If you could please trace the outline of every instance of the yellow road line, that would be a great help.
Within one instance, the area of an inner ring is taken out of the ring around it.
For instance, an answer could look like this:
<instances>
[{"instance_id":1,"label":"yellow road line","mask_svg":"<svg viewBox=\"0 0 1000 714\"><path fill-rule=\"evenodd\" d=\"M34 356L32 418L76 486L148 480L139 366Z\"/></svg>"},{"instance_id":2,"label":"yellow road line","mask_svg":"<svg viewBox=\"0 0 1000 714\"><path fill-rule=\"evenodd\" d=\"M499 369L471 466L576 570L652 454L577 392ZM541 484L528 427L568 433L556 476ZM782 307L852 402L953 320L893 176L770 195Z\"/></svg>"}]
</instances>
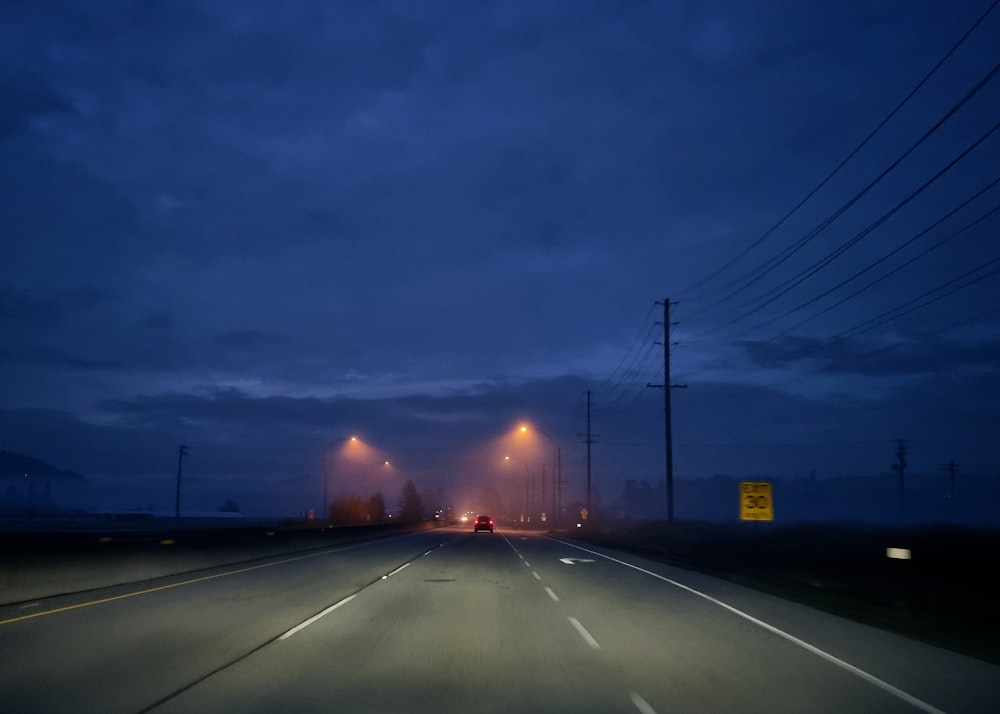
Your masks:
<instances>
[{"instance_id":1,"label":"yellow road line","mask_svg":"<svg viewBox=\"0 0 1000 714\"><path fill-rule=\"evenodd\" d=\"M0 625L4 625L54 614L152 593L223 577L247 572L326 554L334 551L327 551L304 555L273 562L205 576L188 580L110 597L85 602L44 611L27 614L7 619L0 620Z\"/></svg>"}]
</instances>

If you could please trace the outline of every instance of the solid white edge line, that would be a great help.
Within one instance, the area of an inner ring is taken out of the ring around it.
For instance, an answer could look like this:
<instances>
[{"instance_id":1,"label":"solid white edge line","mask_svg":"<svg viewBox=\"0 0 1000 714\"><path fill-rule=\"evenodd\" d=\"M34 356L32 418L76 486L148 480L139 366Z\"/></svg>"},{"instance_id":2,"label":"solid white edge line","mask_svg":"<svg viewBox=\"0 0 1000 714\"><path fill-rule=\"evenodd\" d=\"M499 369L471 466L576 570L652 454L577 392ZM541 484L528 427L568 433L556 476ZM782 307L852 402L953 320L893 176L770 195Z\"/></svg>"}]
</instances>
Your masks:
<instances>
[{"instance_id":1,"label":"solid white edge line","mask_svg":"<svg viewBox=\"0 0 1000 714\"><path fill-rule=\"evenodd\" d=\"M550 587L546 586L544 589L553 601L558 602L560 601L558 597Z\"/></svg>"},{"instance_id":2,"label":"solid white edge line","mask_svg":"<svg viewBox=\"0 0 1000 714\"><path fill-rule=\"evenodd\" d=\"M279 637L279 640L285 640L316 621L345 604L356 598L356 594L347 597L310 618L291 629L287 632Z\"/></svg>"},{"instance_id":3,"label":"solid white edge line","mask_svg":"<svg viewBox=\"0 0 1000 714\"><path fill-rule=\"evenodd\" d=\"M831 654L776 627L707 594L671 579L640 567L593 550L560 540L559 542L617 563L659 579L715 604L752 623L775 634L872 684L890 694L929 714L947 714L938 708Z\"/></svg>"},{"instance_id":4,"label":"solid white edge line","mask_svg":"<svg viewBox=\"0 0 1000 714\"><path fill-rule=\"evenodd\" d=\"M633 703L641 714L656 714L656 713L652 706L648 704L648 702L636 692L630 692L630 698Z\"/></svg>"},{"instance_id":5,"label":"solid white edge line","mask_svg":"<svg viewBox=\"0 0 1000 714\"><path fill-rule=\"evenodd\" d=\"M583 626L575 617L568 617L568 619L571 624L578 632L585 641L594 649L600 649L600 645L596 640Z\"/></svg>"}]
</instances>

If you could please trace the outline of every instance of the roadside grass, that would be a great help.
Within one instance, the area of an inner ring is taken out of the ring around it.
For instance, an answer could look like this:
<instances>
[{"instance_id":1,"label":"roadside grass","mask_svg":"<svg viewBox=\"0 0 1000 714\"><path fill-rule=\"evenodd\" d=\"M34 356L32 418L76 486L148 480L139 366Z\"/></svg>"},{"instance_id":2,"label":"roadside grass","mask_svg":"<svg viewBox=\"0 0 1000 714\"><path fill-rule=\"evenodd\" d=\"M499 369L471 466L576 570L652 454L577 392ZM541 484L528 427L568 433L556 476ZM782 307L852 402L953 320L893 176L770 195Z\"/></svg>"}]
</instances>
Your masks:
<instances>
[{"instance_id":1,"label":"roadside grass","mask_svg":"<svg viewBox=\"0 0 1000 714\"><path fill-rule=\"evenodd\" d=\"M704 572L842 616L1000 665L1000 608L996 606L992 572L1000 547L1000 531L939 526L922 528L883 528L853 524L797 524L776 526L771 524L650 523L642 524L614 523L574 534L578 539ZM912 556L908 561L887 557L887 548L907 548Z\"/></svg>"}]
</instances>

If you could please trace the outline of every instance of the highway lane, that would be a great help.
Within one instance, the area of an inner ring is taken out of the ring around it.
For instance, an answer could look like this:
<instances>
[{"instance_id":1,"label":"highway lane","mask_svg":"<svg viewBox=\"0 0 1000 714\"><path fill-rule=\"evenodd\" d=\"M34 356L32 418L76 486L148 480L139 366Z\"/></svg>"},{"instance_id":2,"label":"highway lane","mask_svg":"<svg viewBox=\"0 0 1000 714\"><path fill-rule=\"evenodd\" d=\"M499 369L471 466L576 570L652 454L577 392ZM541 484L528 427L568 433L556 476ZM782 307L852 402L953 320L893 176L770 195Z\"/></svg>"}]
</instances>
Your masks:
<instances>
[{"instance_id":1,"label":"highway lane","mask_svg":"<svg viewBox=\"0 0 1000 714\"><path fill-rule=\"evenodd\" d=\"M0 608L0 712L91 712L103 714L140 711L162 698L253 651L336 600L347 596L450 537L431 531L213 569L63 597L51 598Z\"/></svg>"},{"instance_id":2,"label":"highway lane","mask_svg":"<svg viewBox=\"0 0 1000 714\"><path fill-rule=\"evenodd\" d=\"M683 702L682 711L717 712L733 711L884 712L906 711L987 712L1000 710L1000 667L838 617L717 578L622 553L571 543L531 539L518 541L520 551L540 577L576 615L607 654L642 685L651 702Z\"/></svg>"},{"instance_id":3,"label":"highway lane","mask_svg":"<svg viewBox=\"0 0 1000 714\"><path fill-rule=\"evenodd\" d=\"M634 710L617 677L610 676L597 653L587 647L517 557L508 540L498 533L462 533L445 545L424 556L317 621L249 657L154 710L158 714L199 711L272 712L276 711L411 712L609 712Z\"/></svg>"},{"instance_id":4,"label":"highway lane","mask_svg":"<svg viewBox=\"0 0 1000 714\"><path fill-rule=\"evenodd\" d=\"M128 597L17 621L9 610L0 611L0 688L3 712L313 712L458 711L633 712L995 712L1000 701L1000 668L845 620L704 575L608 551L521 533L474 534L464 529L441 529L337 550L136 595L137 588L108 592ZM76 599L39 603L39 609L80 605ZM185 581L179 578L147 584L156 587Z\"/></svg>"}]
</instances>

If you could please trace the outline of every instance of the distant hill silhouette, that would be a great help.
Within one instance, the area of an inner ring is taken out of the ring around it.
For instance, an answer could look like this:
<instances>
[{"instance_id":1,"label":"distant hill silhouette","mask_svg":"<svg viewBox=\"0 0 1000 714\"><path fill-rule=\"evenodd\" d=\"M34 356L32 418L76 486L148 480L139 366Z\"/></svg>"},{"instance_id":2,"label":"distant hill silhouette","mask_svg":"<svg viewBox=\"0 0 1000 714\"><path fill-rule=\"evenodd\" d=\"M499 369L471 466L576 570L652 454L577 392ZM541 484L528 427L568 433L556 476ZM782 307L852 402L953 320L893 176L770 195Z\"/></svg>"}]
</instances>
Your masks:
<instances>
[{"instance_id":1,"label":"distant hill silhouette","mask_svg":"<svg viewBox=\"0 0 1000 714\"><path fill-rule=\"evenodd\" d=\"M88 478L76 472L60 469L42 460L25 455L2 451L0 455L0 515L8 516L49 514L65 511L70 504L78 504L89 485Z\"/></svg>"},{"instance_id":2,"label":"distant hill silhouette","mask_svg":"<svg viewBox=\"0 0 1000 714\"><path fill-rule=\"evenodd\" d=\"M81 474L70 470L62 470L42 460L25 455L0 450L0 479L16 478L22 479L27 475L31 477L44 477L53 481L72 482L83 484L87 483L87 478Z\"/></svg>"}]
</instances>

